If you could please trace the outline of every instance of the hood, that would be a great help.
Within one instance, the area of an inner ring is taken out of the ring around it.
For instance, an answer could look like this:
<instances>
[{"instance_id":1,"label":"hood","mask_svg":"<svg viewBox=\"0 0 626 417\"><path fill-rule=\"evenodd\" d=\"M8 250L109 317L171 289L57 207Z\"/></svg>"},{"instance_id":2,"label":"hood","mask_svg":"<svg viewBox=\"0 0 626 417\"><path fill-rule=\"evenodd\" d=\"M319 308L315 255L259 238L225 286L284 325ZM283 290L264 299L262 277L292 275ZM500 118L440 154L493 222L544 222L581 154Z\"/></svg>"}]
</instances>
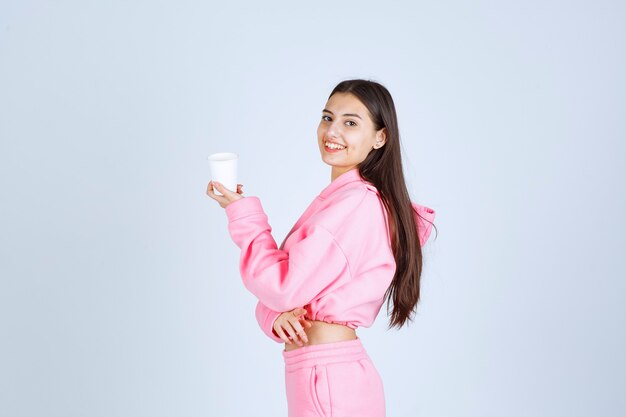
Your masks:
<instances>
[{"instance_id":1,"label":"hood","mask_svg":"<svg viewBox=\"0 0 626 417\"><path fill-rule=\"evenodd\" d=\"M434 220L436 213L434 209L412 202L413 209L420 215L415 215L418 230L418 234L420 241L420 246L423 246L427 242L431 232L432 228L432 223Z\"/></svg>"}]
</instances>

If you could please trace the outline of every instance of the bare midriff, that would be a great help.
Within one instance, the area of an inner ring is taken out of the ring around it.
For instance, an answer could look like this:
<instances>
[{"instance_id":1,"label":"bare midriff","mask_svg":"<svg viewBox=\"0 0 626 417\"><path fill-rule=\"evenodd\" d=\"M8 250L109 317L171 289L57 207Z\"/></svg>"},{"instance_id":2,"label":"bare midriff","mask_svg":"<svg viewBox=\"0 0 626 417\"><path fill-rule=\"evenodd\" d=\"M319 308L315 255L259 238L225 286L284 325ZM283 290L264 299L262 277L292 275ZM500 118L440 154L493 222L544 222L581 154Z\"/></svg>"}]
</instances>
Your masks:
<instances>
[{"instance_id":1,"label":"bare midriff","mask_svg":"<svg viewBox=\"0 0 626 417\"><path fill-rule=\"evenodd\" d=\"M304 328L308 341L306 342L302 341L302 346L295 343L285 343L285 351L290 351L301 347L312 345L334 342L357 339L356 330L344 325L336 323L332 323L316 320L308 320L312 326L308 328ZM302 340L299 336L297 340Z\"/></svg>"}]
</instances>

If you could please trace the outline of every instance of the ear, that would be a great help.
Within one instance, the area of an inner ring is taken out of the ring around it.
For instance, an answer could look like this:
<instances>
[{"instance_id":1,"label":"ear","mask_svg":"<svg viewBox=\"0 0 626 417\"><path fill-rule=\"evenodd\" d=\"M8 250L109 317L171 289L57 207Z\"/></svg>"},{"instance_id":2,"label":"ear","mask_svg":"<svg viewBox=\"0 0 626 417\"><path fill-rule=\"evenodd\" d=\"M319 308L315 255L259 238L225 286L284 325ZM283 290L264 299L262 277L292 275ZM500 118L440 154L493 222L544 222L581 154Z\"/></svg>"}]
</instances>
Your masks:
<instances>
[{"instance_id":1,"label":"ear","mask_svg":"<svg viewBox=\"0 0 626 417\"><path fill-rule=\"evenodd\" d=\"M384 127L378 131L377 132L376 137L376 141L378 145L379 149L381 147L385 144L387 136L387 131L386 127Z\"/></svg>"}]
</instances>

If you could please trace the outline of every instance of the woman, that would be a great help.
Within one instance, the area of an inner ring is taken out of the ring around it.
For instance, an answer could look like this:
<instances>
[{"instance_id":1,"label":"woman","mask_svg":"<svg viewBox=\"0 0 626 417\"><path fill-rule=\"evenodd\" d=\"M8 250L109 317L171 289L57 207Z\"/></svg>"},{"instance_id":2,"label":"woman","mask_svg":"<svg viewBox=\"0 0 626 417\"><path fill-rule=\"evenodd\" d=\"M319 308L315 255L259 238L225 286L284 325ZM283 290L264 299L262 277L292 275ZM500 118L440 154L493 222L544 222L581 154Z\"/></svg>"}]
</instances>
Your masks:
<instances>
[{"instance_id":1,"label":"woman","mask_svg":"<svg viewBox=\"0 0 626 417\"><path fill-rule=\"evenodd\" d=\"M289 416L385 417L385 400L382 380L356 333L357 326L371 327L385 299L394 299L390 327L401 327L410 317L419 300L422 265L421 248L429 236L436 211L410 201L403 174L397 120L393 99L384 86L373 81L356 79L342 81L333 89L323 110L316 135L323 162L331 166L331 182L308 207L290 231L279 248L271 235L271 229L258 197L244 197L240 183L235 192L212 180L207 187L207 194L225 208L229 223L228 228L233 241L241 248L240 269L244 284L259 300L256 307L256 318L266 335L277 342L284 344L285 377ZM224 196L214 194L214 187Z\"/></svg>"}]
</instances>

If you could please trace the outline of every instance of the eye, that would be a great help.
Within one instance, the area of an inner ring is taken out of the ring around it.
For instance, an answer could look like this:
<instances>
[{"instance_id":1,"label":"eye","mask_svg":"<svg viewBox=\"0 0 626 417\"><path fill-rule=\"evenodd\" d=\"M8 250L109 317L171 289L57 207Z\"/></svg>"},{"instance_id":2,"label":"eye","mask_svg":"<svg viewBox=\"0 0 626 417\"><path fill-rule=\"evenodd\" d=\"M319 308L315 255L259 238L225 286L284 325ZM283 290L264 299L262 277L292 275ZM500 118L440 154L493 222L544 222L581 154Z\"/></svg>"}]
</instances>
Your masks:
<instances>
[{"instance_id":1,"label":"eye","mask_svg":"<svg viewBox=\"0 0 626 417\"><path fill-rule=\"evenodd\" d=\"M322 116L322 120L328 121L324 118L326 117L331 118L329 116L324 115Z\"/></svg>"},{"instance_id":2,"label":"eye","mask_svg":"<svg viewBox=\"0 0 626 417\"><path fill-rule=\"evenodd\" d=\"M354 123L351 125L348 126L354 126L358 125L353 121L349 120L345 123Z\"/></svg>"}]
</instances>

